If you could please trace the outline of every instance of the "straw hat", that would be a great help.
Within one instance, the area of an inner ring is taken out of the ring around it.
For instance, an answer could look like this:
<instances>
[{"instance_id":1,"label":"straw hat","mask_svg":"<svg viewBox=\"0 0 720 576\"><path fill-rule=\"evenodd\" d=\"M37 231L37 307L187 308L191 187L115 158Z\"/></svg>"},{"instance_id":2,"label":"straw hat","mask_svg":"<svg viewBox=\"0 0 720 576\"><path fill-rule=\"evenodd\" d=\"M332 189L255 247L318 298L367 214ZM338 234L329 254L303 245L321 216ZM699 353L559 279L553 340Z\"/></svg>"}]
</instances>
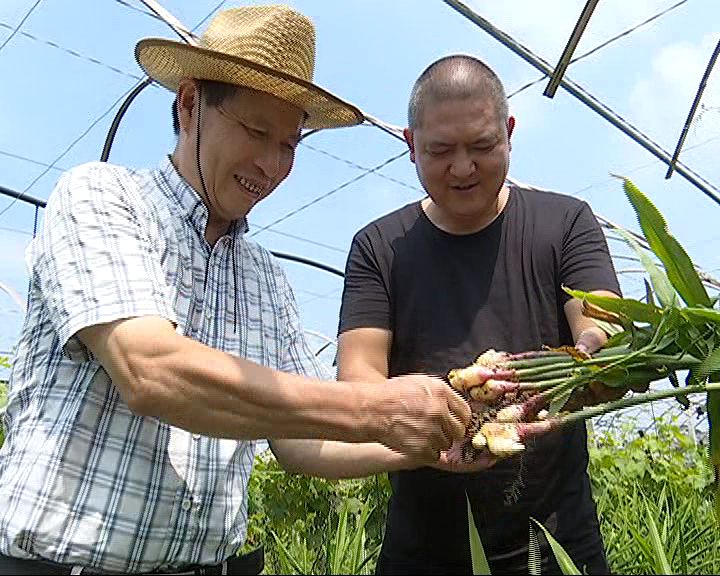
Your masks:
<instances>
[{"instance_id":1,"label":"straw hat","mask_svg":"<svg viewBox=\"0 0 720 576\"><path fill-rule=\"evenodd\" d=\"M138 42L135 51L136 60L148 76L171 91L176 91L182 78L205 79L248 87L274 95L299 107L307 113L305 128L328 128L356 125L365 119L360 110L312 83L315 57L315 27L308 18L289 7L280 5L229 8L219 13L211 22L196 46L161 38L147 38Z\"/></svg>"}]
</instances>

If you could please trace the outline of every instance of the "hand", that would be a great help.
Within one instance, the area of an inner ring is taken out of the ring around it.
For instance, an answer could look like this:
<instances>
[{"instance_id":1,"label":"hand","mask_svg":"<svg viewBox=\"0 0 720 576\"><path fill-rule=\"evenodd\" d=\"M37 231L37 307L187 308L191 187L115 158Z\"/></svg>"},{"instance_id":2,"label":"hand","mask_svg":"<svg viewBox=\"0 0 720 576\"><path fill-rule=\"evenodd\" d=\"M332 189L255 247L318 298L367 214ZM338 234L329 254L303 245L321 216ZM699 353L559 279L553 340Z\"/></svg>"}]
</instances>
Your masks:
<instances>
[{"instance_id":1,"label":"hand","mask_svg":"<svg viewBox=\"0 0 720 576\"><path fill-rule=\"evenodd\" d=\"M586 407L604 403L622 398L628 392L628 387L614 387L608 386L600 382L590 382L586 387L574 390L570 396L563 410L566 411L575 411Z\"/></svg>"},{"instance_id":2,"label":"hand","mask_svg":"<svg viewBox=\"0 0 720 576\"><path fill-rule=\"evenodd\" d=\"M463 441L455 441L449 450L441 452L438 461L431 467L444 471L456 473L472 473L486 470L494 465L499 459L487 450L483 450L472 462L464 462L462 458L462 449Z\"/></svg>"},{"instance_id":3,"label":"hand","mask_svg":"<svg viewBox=\"0 0 720 576\"><path fill-rule=\"evenodd\" d=\"M607 341L607 337L603 330L598 327L592 327L582 331L578 337L575 347L580 352L590 355L600 349Z\"/></svg>"},{"instance_id":4,"label":"hand","mask_svg":"<svg viewBox=\"0 0 720 576\"><path fill-rule=\"evenodd\" d=\"M574 411L582 408L616 400L622 398L630 388L636 392L645 392L650 384L622 387L608 386L600 382L592 382L583 389L577 389L572 393L565 406L565 411ZM581 332L575 346L578 350L589 355L600 349L607 341L605 333L598 327L592 327Z\"/></svg>"},{"instance_id":5,"label":"hand","mask_svg":"<svg viewBox=\"0 0 720 576\"><path fill-rule=\"evenodd\" d=\"M471 417L470 407L464 399L440 378L423 375L407 375L390 379L380 392L381 396L377 405L381 411L377 422L380 432L379 441L386 446L409 457L420 465L433 465L439 461L441 451L449 449L453 441L462 439Z\"/></svg>"}]
</instances>

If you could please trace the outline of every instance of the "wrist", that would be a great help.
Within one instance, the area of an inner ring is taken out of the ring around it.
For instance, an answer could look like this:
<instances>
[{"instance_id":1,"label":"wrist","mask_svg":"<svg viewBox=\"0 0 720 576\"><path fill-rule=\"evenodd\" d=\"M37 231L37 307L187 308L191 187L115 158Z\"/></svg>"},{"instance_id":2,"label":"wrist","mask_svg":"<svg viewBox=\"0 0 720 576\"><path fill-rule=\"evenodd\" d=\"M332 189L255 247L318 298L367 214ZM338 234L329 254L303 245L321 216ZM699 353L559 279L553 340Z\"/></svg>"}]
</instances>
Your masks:
<instances>
[{"instance_id":1,"label":"wrist","mask_svg":"<svg viewBox=\"0 0 720 576\"><path fill-rule=\"evenodd\" d=\"M360 437L359 442L381 442L385 438L388 427L386 420L382 415L386 408L388 401L381 392L381 386L376 383L353 383L353 389L357 392L358 396L355 406L357 407L356 418L357 425L356 429Z\"/></svg>"}]
</instances>

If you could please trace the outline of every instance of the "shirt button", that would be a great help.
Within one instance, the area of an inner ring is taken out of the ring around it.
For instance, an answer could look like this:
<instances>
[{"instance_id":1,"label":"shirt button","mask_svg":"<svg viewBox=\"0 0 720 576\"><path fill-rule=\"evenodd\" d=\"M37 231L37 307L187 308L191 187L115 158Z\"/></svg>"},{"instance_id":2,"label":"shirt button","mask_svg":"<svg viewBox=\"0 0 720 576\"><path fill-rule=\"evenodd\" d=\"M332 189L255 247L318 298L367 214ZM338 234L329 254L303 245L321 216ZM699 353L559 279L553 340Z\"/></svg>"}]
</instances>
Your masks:
<instances>
[{"instance_id":1,"label":"shirt button","mask_svg":"<svg viewBox=\"0 0 720 576\"><path fill-rule=\"evenodd\" d=\"M192 434L192 438L195 440L199 440L201 437L201 435L199 434Z\"/></svg>"},{"instance_id":2,"label":"shirt button","mask_svg":"<svg viewBox=\"0 0 720 576\"><path fill-rule=\"evenodd\" d=\"M182 509L186 511L190 510L192 506L192 500L189 498L185 498L187 499L184 499L181 505Z\"/></svg>"}]
</instances>

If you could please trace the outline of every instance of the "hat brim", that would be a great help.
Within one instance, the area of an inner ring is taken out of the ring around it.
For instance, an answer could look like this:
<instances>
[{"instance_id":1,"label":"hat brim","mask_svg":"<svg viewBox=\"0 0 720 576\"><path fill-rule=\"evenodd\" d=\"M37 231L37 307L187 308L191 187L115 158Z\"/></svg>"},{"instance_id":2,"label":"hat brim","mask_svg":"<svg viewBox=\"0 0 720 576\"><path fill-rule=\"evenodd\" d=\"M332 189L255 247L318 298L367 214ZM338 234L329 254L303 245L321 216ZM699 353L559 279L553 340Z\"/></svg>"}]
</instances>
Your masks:
<instances>
[{"instance_id":1,"label":"hat brim","mask_svg":"<svg viewBox=\"0 0 720 576\"><path fill-rule=\"evenodd\" d=\"M162 38L147 38L138 42L135 49L135 56L138 63L149 77L171 91L176 91L182 78L190 78L216 81L247 87L267 93L293 104L306 112L305 129L319 129L352 126L363 122L366 118L359 109L312 83L248 60L208 49Z\"/></svg>"}]
</instances>

